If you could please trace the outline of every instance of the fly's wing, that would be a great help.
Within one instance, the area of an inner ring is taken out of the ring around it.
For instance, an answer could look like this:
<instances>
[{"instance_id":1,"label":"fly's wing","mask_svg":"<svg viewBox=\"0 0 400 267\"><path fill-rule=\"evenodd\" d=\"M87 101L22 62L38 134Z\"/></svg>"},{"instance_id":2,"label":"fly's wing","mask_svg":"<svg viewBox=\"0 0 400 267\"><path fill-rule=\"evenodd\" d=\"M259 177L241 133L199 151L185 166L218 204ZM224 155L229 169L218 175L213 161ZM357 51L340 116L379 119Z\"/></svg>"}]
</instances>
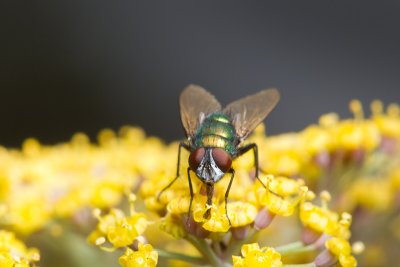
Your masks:
<instances>
[{"instance_id":1,"label":"fly's wing","mask_svg":"<svg viewBox=\"0 0 400 267\"><path fill-rule=\"evenodd\" d=\"M188 85L183 91L180 96L179 102L180 106L180 113L183 126L186 132L187 137L193 137L198 127L202 121L208 114L216 112L221 110L221 106L214 96L201 87L196 85Z\"/></svg>"},{"instance_id":2,"label":"fly's wing","mask_svg":"<svg viewBox=\"0 0 400 267\"><path fill-rule=\"evenodd\" d=\"M274 89L266 89L252 95L243 98L233 102L224 108L223 112L230 117L235 128L237 134L241 141L245 139L256 127L260 123L261 123L277 104L280 98L278 90Z\"/></svg>"}]
</instances>

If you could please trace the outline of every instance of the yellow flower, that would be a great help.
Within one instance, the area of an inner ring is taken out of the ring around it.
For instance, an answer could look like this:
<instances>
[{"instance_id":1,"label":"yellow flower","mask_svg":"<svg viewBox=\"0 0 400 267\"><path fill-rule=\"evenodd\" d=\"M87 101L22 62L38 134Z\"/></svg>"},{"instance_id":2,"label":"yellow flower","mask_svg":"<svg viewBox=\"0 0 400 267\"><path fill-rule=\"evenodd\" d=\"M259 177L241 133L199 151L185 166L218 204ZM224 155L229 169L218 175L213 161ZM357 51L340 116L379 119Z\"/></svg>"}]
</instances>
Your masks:
<instances>
[{"instance_id":1,"label":"yellow flower","mask_svg":"<svg viewBox=\"0 0 400 267\"><path fill-rule=\"evenodd\" d=\"M327 204L331 196L325 190L321 194L322 203L322 207L317 206L309 202L304 202L300 207L300 219L304 226L309 228L318 233L324 233L335 236L348 239L350 235L349 229L351 222L351 215L347 213L342 213L341 217L337 213L332 211L328 209Z\"/></svg>"},{"instance_id":2,"label":"yellow flower","mask_svg":"<svg viewBox=\"0 0 400 267\"><path fill-rule=\"evenodd\" d=\"M186 196L176 197L171 200L168 204L167 207L167 211L173 214L185 214L188 212L189 208L190 201L190 197L191 196L187 195ZM205 212L206 208L206 197L202 195L197 194L193 197L192 206L192 210L197 212L196 213L196 214L200 212ZM198 221L202 221L200 218Z\"/></svg>"},{"instance_id":3,"label":"yellow flower","mask_svg":"<svg viewBox=\"0 0 400 267\"><path fill-rule=\"evenodd\" d=\"M399 106L394 104L388 106L388 110L386 114L383 113L383 105L381 101L376 100L371 103L371 110L373 114L372 119L375 123L383 136L394 138L400 138L400 125Z\"/></svg>"},{"instance_id":4,"label":"yellow flower","mask_svg":"<svg viewBox=\"0 0 400 267\"><path fill-rule=\"evenodd\" d=\"M263 183L266 184L267 188L258 185L255 189L255 194L258 201L261 206L267 206L268 210L272 213L283 216L290 216L295 210L295 208L305 196L306 191L307 193L307 188L303 186L304 182L301 180L295 180L289 179L285 177L279 176L274 178L272 175L268 177L262 177Z\"/></svg>"},{"instance_id":5,"label":"yellow flower","mask_svg":"<svg viewBox=\"0 0 400 267\"><path fill-rule=\"evenodd\" d=\"M157 265L158 259L158 253L152 249L154 248L149 244L139 244L138 251L134 251L128 247L124 254L124 255L119 258L119 262L121 266L126 267L153 267Z\"/></svg>"},{"instance_id":6,"label":"yellow flower","mask_svg":"<svg viewBox=\"0 0 400 267\"><path fill-rule=\"evenodd\" d=\"M202 204L196 203L193 208L193 217L194 221L202 223L202 227L207 230L211 232L227 232L230 227L229 222L226 216L225 211L219 208L214 204L210 207L203 204L206 202L202 202ZM206 212L210 212L210 218L205 218L204 216Z\"/></svg>"},{"instance_id":7,"label":"yellow flower","mask_svg":"<svg viewBox=\"0 0 400 267\"><path fill-rule=\"evenodd\" d=\"M164 218L163 217L161 222L160 229L170 234L175 238L178 239L187 236L187 233L185 229L182 224L182 218L178 215L174 215L176 214L169 213Z\"/></svg>"},{"instance_id":8,"label":"yellow flower","mask_svg":"<svg viewBox=\"0 0 400 267\"><path fill-rule=\"evenodd\" d=\"M100 210L95 210L95 215L98 219L99 223L96 230L91 233L88 238L88 241L98 246L98 240L106 237L108 241L112 244L114 248L123 247L132 244L135 239L144 232L146 228L148 223L146 217L143 213L135 213L132 206L130 216L126 217L124 212L118 209L111 209L110 213L100 217ZM101 243L99 245L103 245Z\"/></svg>"},{"instance_id":9,"label":"yellow flower","mask_svg":"<svg viewBox=\"0 0 400 267\"><path fill-rule=\"evenodd\" d=\"M107 229L107 237L110 242L116 247L120 247L128 245L132 243L139 235L143 233L145 228L147 224L144 215L137 214L126 218L117 218L114 225L109 225Z\"/></svg>"},{"instance_id":10,"label":"yellow flower","mask_svg":"<svg viewBox=\"0 0 400 267\"><path fill-rule=\"evenodd\" d=\"M37 249L33 248L27 248L24 243L23 243L15 237L14 233L2 230L0 230L0 266L8 267L12 267L16 266L21 267L29 267L40 259L40 255Z\"/></svg>"},{"instance_id":11,"label":"yellow flower","mask_svg":"<svg viewBox=\"0 0 400 267\"><path fill-rule=\"evenodd\" d=\"M7 213L5 213L4 218L0 219L5 224L11 225L15 230L23 234L29 234L39 229L45 225L49 219L51 215L50 209L48 203L46 202L46 198L34 191L30 192L25 192L21 190L19 195L14 195L8 199L6 204L7 208ZM33 188L30 189L34 190Z\"/></svg>"},{"instance_id":12,"label":"yellow flower","mask_svg":"<svg viewBox=\"0 0 400 267\"><path fill-rule=\"evenodd\" d=\"M364 178L355 181L346 193L350 195L352 201L366 208L371 210L384 211L389 209L393 205L395 196L394 191L391 187L390 180L386 179L376 178L378 179L370 178Z\"/></svg>"},{"instance_id":13,"label":"yellow flower","mask_svg":"<svg viewBox=\"0 0 400 267\"><path fill-rule=\"evenodd\" d=\"M242 246L241 253L243 257L237 256L232 256L233 266L236 267L250 267L257 266L274 267L278 267L282 266L281 255L272 248L268 247L264 247L260 249L259 245L256 243L251 244L246 244Z\"/></svg>"},{"instance_id":14,"label":"yellow flower","mask_svg":"<svg viewBox=\"0 0 400 267\"><path fill-rule=\"evenodd\" d=\"M0 169L0 200L3 201L9 195L10 187L10 182L8 178L4 172L5 171ZM0 159L1 161L1 157Z\"/></svg>"},{"instance_id":15,"label":"yellow flower","mask_svg":"<svg viewBox=\"0 0 400 267\"><path fill-rule=\"evenodd\" d=\"M339 259L341 266L346 267L353 267L357 266L357 262L355 258L351 255L351 246L347 240L340 238L333 237L326 241L325 245L328 250Z\"/></svg>"},{"instance_id":16,"label":"yellow flower","mask_svg":"<svg viewBox=\"0 0 400 267\"><path fill-rule=\"evenodd\" d=\"M400 168L398 167L391 171L391 172L389 176L391 187L392 185L392 190L396 190L394 191L400 190Z\"/></svg>"},{"instance_id":17,"label":"yellow flower","mask_svg":"<svg viewBox=\"0 0 400 267\"><path fill-rule=\"evenodd\" d=\"M301 132L300 133L300 137L302 138L302 142L307 145L303 147L311 154L309 155L314 155L320 152L327 151L331 151L332 147L332 142L333 140L329 130L319 126L315 125L311 125L305 129Z\"/></svg>"},{"instance_id":18,"label":"yellow flower","mask_svg":"<svg viewBox=\"0 0 400 267\"><path fill-rule=\"evenodd\" d=\"M222 212L213 205L211 209L211 217L204 222L202 226L205 229L211 232L227 232L230 227L229 222L226 216L225 211Z\"/></svg>"},{"instance_id":19,"label":"yellow flower","mask_svg":"<svg viewBox=\"0 0 400 267\"><path fill-rule=\"evenodd\" d=\"M257 215L257 208L253 205L252 204L241 201L235 201L237 202L232 202L228 203L227 209L228 211L228 216L232 227L239 227L248 225L252 223L256 217ZM220 212L225 212L224 206L221 205L219 208Z\"/></svg>"},{"instance_id":20,"label":"yellow flower","mask_svg":"<svg viewBox=\"0 0 400 267\"><path fill-rule=\"evenodd\" d=\"M380 141L380 137L379 132L375 124L370 121L364 121L344 120L338 124L338 126L334 128L332 134L335 138L334 137L335 144L335 148L341 148L347 150L365 149L366 151L370 151L378 146Z\"/></svg>"},{"instance_id":21,"label":"yellow flower","mask_svg":"<svg viewBox=\"0 0 400 267\"><path fill-rule=\"evenodd\" d=\"M350 109L354 116L354 119L350 119L341 121L334 126L335 127L330 127L332 138L334 142L334 148L339 149L343 149L351 151L359 149L363 149L369 151L377 147L380 142L380 138L379 131L375 123L369 120L365 120L361 103L357 100L350 101Z\"/></svg>"},{"instance_id":22,"label":"yellow flower","mask_svg":"<svg viewBox=\"0 0 400 267\"><path fill-rule=\"evenodd\" d=\"M321 233L327 231L333 231L336 227L336 223L338 219L338 215L332 211L324 209L313 204L309 202L306 202L301 205L300 210L300 218L303 224L317 232Z\"/></svg>"},{"instance_id":23,"label":"yellow flower","mask_svg":"<svg viewBox=\"0 0 400 267\"><path fill-rule=\"evenodd\" d=\"M299 173L304 162L308 158L302 142L298 135L294 133L287 134L283 134L276 136L269 137L266 141L266 145L260 148L261 153L266 153L263 155L264 161L260 162L261 168L268 173L283 175L287 176L291 176L295 175Z\"/></svg>"}]
</instances>

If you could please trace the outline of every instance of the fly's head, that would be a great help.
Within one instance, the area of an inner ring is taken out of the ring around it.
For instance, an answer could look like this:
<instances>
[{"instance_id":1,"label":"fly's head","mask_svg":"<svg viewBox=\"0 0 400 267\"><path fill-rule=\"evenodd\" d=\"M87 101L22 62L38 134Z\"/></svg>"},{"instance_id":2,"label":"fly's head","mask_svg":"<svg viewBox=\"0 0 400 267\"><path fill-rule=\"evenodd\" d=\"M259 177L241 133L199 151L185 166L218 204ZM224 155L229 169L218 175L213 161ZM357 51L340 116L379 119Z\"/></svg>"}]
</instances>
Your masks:
<instances>
[{"instance_id":1,"label":"fly's head","mask_svg":"<svg viewBox=\"0 0 400 267\"><path fill-rule=\"evenodd\" d=\"M230 170L232 162L232 158L224 149L220 148L204 147L200 147L191 152L189 159L189 165L192 171L194 171L201 181L207 184L214 184L220 180L224 175L224 174Z\"/></svg>"}]
</instances>

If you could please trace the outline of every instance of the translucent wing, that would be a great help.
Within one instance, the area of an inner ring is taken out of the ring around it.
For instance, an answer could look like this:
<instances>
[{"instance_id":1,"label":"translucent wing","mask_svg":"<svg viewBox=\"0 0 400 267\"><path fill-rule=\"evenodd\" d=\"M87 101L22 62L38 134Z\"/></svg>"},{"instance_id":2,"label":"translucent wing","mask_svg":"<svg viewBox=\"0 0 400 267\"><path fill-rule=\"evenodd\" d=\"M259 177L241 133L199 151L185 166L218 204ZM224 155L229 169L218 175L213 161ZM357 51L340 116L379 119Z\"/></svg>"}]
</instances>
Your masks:
<instances>
[{"instance_id":1,"label":"translucent wing","mask_svg":"<svg viewBox=\"0 0 400 267\"><path fill-rule=\"evenodd\" d=\"M230 117L235 128L237 134L241 140L245 139L256 127L260 123L261 123L277 104L280 98L278 90L274 89L267 89L257 93L243 98L233 102L224 108L223 112Z\"/></svg>"},{"instance_id":2,"label":"translucent wing","mask_svg":"<svg viewBox=\"0 0 400 267\"><path fill-rule=\"evenodd\" d=\"M211 113L216 112L221 110L221 106L214 96L201 87L196 85L190 85L185 88L181 94L179 99L181 119L187 135L189 137L193 137L198 127L204 118L206 116Z\"/></svg>"}]
</instances>

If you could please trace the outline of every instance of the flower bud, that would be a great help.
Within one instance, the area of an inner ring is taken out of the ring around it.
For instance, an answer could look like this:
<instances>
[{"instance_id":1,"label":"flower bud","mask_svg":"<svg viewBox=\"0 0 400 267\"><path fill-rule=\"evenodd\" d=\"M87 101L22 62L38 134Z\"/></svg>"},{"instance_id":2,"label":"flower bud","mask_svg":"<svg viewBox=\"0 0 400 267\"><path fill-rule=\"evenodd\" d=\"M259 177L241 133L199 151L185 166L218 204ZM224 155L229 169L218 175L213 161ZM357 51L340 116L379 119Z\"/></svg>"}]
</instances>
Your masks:
<instances>
[{"instance_id":1,"label":"flower bud","mask_svg":"<svg viewBox=\"0 0 400 267\"><path fill-rule=\"evenodd\" d=\"M315 258L314 263L316 266L317 267L329 267L334 266L334 265L337 260L337 258L332 255L329 251L325 249Z\"/></svg>"},{"instance_id":2,"label":"flower bud","mask_svg":"<svg viewBox=\"0 0 400 267\"><path fill-rule=\"evenodd\" d=\"M267 227L270 225L275 216L275 214L269 212L268 208L266 207L265 207L259 211L255 219L254 224L254 228L258 231Z\"/></svg>"}]
</instances>

